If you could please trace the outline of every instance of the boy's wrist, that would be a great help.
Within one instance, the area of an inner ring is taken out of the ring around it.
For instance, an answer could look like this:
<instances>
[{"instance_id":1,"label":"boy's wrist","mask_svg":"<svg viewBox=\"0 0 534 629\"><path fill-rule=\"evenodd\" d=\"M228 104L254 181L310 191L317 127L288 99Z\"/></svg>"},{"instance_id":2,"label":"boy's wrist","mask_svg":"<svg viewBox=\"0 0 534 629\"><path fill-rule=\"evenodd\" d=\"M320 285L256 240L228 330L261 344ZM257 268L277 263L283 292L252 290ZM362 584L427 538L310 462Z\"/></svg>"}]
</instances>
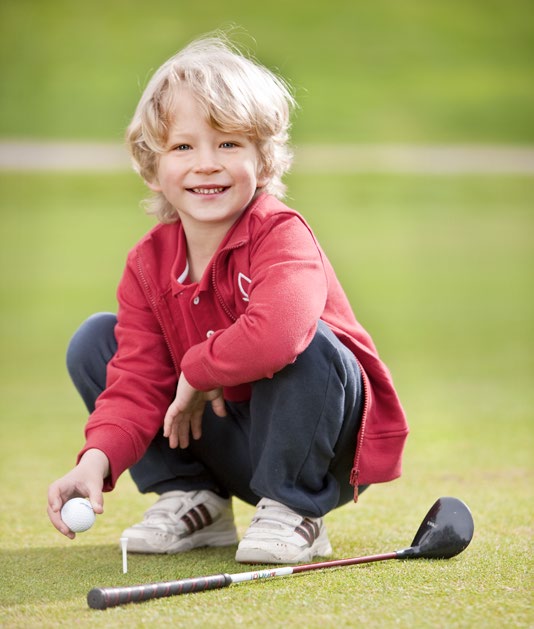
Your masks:
<instances>
[{"instance_id":1,"label":"boy's wrist","mask_svg":"<svg viewBox=\"0 0 534 629\"><path fill-rule=\"evenodd\" d=\"M89 465L94 470L99 470L102 475L102 479L104 479L110 474L110 464L108 458L104 452L95 448L93 448L86 451L82 456L78 464L84 466Z\"/></svg>"}]
</instances>

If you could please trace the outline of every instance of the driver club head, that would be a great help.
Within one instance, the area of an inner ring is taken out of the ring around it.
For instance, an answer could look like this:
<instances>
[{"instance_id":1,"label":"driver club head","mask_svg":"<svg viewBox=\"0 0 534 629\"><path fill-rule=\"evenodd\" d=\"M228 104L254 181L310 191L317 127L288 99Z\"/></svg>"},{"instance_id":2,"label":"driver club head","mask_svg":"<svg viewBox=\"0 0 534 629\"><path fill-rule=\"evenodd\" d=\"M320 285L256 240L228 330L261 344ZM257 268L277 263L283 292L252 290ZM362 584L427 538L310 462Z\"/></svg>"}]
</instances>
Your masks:
<instances>
[{"instance_id":1,"label":"driver club head","mask_svg":"<svg viewBox=\"0 0 534 629\"><path fill-rule=\"evenodd\" d=\"M413 540L411 547L399 552L399 558L420 558L443 559L453 557L460 553L469 545L474 533L474 524L472 515L466 504L457 498L449 497L441 497L434 503L421 524Z\"/></svg>"}]
</instances>

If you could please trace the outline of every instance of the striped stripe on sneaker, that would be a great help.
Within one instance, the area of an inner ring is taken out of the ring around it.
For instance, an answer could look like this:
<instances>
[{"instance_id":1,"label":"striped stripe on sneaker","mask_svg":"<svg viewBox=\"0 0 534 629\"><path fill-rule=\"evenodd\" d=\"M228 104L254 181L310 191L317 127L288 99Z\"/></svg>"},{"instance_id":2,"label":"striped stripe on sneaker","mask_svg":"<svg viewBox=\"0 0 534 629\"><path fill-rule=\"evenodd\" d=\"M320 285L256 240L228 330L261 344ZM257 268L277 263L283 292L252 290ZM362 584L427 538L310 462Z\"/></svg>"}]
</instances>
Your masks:
<instances>
[{"instance_id":1,"label":"striped stripe on sneaker","mask_svg":"<svg viewBox=\"0 0 534 629\"><path fill-rule=\"evenodd\" d=\"M209 512L204 504L201 504L191 509L180 519L184 522L190 534L212 524L213 520Z\"/></svg>"},{"instance_id":2,"label":"striped stripe on sneaker","mask_svg":"<svg viewBox=\"0 0 534 629\"><path fill-rule=\"evenodd\" d=\"M242 563L274 563L278 564L308 562L317 556L327 556L331 554L332 550L322 518L303 517L284 505L270 499L264 498L258 503L256 513L251 523L239 545L236 554L236 560Z\"/></svg>"},{"instance_id":3,"label":"striped stripe on sneaker","mask_svg":"<svg viewBox=\"0 0 534 629\"><path fill-rule=\"evenodd\" d=\"M314 521L309 518L305 518L301 521L300 525L295 528L295 532L303 537L310 547L312 546L315 540L319 537L320 533L320 528L316 521Z\"/></svg>"},{"instance_id":4,"label":"striped stripe on sneaker","mask_svg":"<svg viewBox=\"0 0 534 629\"><path fill-rule=\"evenodd\" d=\"M176 490L162 494L157 502L147 510L142 521L125 530L121 537L128 537L128 551L135 553L171 554L186 551L203 546L225 546L237 543L237 534L234 522L231 500L222 498L209 490L189 491Z\"/></svg>"}]
</instances>

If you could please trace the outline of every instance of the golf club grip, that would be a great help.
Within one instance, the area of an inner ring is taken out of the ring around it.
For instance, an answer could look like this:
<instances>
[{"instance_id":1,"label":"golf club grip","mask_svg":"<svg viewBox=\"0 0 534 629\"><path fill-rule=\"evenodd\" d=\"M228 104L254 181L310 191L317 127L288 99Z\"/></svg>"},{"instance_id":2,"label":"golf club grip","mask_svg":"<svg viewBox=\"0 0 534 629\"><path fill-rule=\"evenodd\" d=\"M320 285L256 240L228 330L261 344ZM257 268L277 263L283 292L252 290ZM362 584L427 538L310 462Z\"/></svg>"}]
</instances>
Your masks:
<instances>
[{"instance_id":1,"label":"golf club grip","mask_svg":"<svg viewBox=\"0 0 534 629\"><path fill-rule=\"evenodd\" d=\"M90 608L103 610L112 607L134 602L139 602L147 600L227 587L233 582L229 574L220 574L209 576L133 586L101 588L94 588L87 594L87 601Z\"/></svg>"}]
</instances>

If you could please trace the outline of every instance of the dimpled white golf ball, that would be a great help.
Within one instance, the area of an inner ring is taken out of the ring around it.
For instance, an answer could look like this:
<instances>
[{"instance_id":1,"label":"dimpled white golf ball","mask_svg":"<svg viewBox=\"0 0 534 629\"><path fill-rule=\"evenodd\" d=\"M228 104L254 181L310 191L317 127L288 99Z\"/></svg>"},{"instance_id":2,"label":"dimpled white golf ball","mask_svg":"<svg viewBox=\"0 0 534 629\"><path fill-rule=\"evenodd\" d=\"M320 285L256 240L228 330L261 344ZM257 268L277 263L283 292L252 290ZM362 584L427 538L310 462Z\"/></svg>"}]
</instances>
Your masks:
<instances>
[{"instance_id":1,"label":"dimpled white golf ball","mask_svg":"<svg viewBox=\"0 0 534 629\"><path fill-rule=\"evenodd\" d=\"M88 530L95 523L95 514L88 499L80 498L73 498L65 503L61 510L61 517L64 523L68 526L71 531L76 533Z\"/></svg>"}]
</instances>

